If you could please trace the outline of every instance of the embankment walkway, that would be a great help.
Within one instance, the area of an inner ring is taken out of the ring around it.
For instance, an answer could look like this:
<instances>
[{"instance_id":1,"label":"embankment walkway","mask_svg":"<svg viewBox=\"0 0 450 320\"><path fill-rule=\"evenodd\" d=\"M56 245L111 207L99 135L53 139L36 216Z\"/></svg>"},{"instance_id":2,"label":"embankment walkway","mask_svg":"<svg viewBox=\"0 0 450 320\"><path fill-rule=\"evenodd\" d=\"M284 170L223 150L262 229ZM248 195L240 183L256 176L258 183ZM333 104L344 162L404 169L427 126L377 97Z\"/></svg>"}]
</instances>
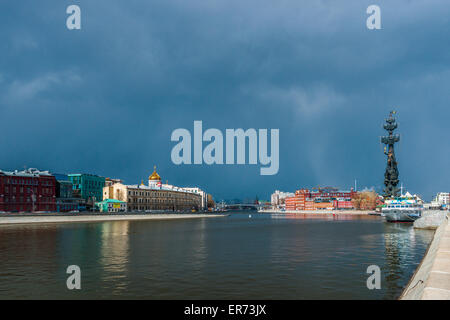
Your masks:
<instances>
[{"instance_id":1,"label":"embankment walkway","mask_svg":"<svg viewBox=\"0 0 450 320\"><path fill-rule=\"evenodd\" d=\"M449 218L450 214L447 214L447 217L441 225L437 229L433 239L428 249L422 262L416 271L413 277L401 296L400 299L405 300L450 300L450 229Z\"/></svg>"}]
</instances>

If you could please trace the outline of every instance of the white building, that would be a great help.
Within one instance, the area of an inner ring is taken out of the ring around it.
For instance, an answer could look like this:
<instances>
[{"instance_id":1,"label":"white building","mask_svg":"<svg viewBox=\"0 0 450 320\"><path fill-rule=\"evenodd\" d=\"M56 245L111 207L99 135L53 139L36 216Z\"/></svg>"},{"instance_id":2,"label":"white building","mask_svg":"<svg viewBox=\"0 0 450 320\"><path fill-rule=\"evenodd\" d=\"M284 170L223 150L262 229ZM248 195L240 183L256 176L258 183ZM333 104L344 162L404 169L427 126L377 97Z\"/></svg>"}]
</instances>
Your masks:
<instances>
[{"instance_id":1,"label":"white building","mask_svg":"<svg viewBox=\"0 0 450 320\"><path fill-rule=\"evenodd\" d=\"M294 193L286 192L282 192L278 190L276 190L271 196L271 204L274 209L285 206L284 205L284 202L285 198L295 196L295 194Z\"/></svg>"},{"instance_id":2,"label":"white building","mask_svg":"<svg viewBox=\"0 0 450 320\"><path fill-rule=\"evenodd\" d=\"M450 202L450 194L446 192L440 192L439 194L438 192L433 202L438 204L442 206L448 206Z\"/></svg>"},{"instance_id":3,"label":"white building","mask_svg":"<svg viewBox=\"0 0 450 320\"><path fill-rule=\"evenodd\" d=\"M161 178L155 169L148 179L148 187L142 181L140 185L125 185L121 183L115 183L109 186L103 187L103 199L116 199L126 202L128 211L150 211L154 210L173 211L181 211L202 210L202 194L189 189L196 189L201 190L197 188L184 188L162 183Z\"/></svg>"},{"instance_id":4,"label":"white building","mask_svg":"<svg viewBox=\"0 0 450 320\"><path fill-rule=\"evenodd\" d=\"M195 193L201 195L201 203L202 201L201 208L203 210L207 210L207 207L208 197L206 192L197 187L184 187L182 189L188 192Z\"/></svg>"},{"instance_id":5,"label":"white building","mask_svg":"<svg viewBox=\"0 0 450 320\"><path fill-rule=\"evenodd\" d=\"M415 194L413 195L407 191L403 196L408 198L412 198L416 200L419 204L424 204L424 202L420 197L419 195Z\"/></svg>"}]
</instances>

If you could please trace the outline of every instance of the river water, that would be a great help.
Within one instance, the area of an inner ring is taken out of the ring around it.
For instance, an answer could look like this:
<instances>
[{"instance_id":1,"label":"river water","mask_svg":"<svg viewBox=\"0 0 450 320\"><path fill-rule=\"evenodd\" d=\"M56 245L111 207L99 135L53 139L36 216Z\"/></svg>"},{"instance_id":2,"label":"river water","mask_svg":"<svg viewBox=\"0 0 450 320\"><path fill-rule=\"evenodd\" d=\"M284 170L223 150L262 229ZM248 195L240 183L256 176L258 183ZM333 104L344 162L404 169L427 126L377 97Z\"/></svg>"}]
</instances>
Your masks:
<instances>
[{"instance_id":1,"label":"river water","mask_svg":"<svg viewBox=\"0 0 450 320\"><path fill-rule=\"evenodd\" d=\"M277 215L250 213L234 213L227 217L156 221L118 221L112 222L0 226L0 299L245 299L394 299L399 296L420 262L433 236L433 231L413 229L411 224L392 224L384 222L380 217L361 215L329 216L315 215ZM367 269L372 264L381 268L381 290L369 290L366 285ZM81 270L81 290L68 290L66 284L69 275L65 272L69 265L78 265Z\"/></svg>"}]
</instances>

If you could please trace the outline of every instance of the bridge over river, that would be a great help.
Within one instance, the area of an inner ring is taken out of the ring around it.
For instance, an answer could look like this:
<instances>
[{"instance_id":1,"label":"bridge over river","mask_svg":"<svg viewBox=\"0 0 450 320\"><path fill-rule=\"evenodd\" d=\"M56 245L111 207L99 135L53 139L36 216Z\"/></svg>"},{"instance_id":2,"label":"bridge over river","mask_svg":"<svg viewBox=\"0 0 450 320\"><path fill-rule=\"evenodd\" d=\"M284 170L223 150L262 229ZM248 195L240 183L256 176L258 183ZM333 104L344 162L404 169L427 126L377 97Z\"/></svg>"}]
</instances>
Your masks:
<instances>
[{"instance_id":1,"label":"bridge over river","mask_svg":"<svg viewBox=\"0 0 450 320\"><path fill-rule=\"evenodd\" d=\"M261 208L265 206L257 204L256 204L226 204L225 206L224 204L224 209L230 210L245 211L257 211Z\"/></svg>"}]
</instances>

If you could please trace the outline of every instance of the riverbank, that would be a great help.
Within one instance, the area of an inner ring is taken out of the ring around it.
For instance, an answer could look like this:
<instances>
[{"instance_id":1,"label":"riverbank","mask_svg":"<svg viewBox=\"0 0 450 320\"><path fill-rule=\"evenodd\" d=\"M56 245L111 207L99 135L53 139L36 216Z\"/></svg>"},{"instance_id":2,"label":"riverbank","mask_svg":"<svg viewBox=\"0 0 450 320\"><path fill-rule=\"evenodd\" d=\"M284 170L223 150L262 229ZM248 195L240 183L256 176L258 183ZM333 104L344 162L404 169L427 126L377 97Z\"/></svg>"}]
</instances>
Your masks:
<instances>
[{"instance_id":1,"label":"riverbank","mask_svg":"<svg viewBox=\"0 0 450 320\"><path fill-rule=\"evenodd\" d=\"M227 215L221 214L195 214L181 213L177 214L173 213L169 213L165 214L85 214L63 215L52 214L38 215L0 215L0 225L23 224L52 223L67 223L90 222L121 221L152 220L188 219L201 218L225 217Z\"/></svg>"},{"instance_id":2,"label":"riverbank","mask_svg":"<svg viewBox=\"0 0 450 320\"><path fill-rule=\"evenodd\" d=\"M421 263L414 274L412 278L400 297L401 300L450 300L450 234L449 213L447 217L436 230L432 241Z\"/></svg>"}]
</instances>

